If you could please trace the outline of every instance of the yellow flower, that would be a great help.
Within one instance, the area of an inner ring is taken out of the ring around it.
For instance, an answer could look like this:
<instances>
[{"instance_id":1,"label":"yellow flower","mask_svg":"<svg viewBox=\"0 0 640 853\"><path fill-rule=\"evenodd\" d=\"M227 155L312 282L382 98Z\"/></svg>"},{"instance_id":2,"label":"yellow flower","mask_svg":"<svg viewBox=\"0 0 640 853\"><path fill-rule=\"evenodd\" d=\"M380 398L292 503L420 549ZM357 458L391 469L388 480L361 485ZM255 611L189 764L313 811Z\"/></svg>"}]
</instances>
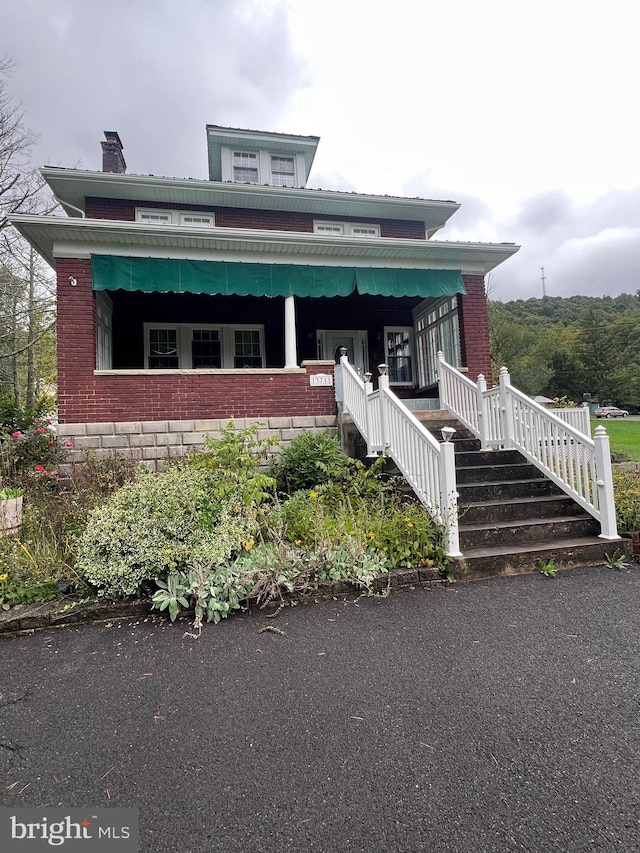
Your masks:
<instances>
[{"instance_id":1,"label":"yellow flower","mask_svg":"<svg viewBox=\"0 0 640 853\"><path fill-rule=\"evenodd\" d=\"M413 528L414 525L413 524L411 521L407 520L406 523L408 528Z\"/></svg>"},{"instance_id":2,"label":"yellow flower","mask_svg":"<svg viewBox=\"0 0 640 853\"><path fill-rule=\"evenodd\" d=\"M0 582L6 582L8 578L8 573L3 573L5 574L0 575Z\"/></svg>"},{"instance_id":3,"label":"yellow flower","mask_svg":"<svg viewBox=\"0 0 640 853\"><path fill-rule=\"evenodd\" d=\"M311 500L316 500L318 497L318 493L314 491L311 491L309 496Z\"/></svg>"},{"instance_id":4,"label":"yellow flower","mask_svg":"<svg viewBox=\"0 0 640 853\"><path fill-rule=\"evenodd\" d=\"M300 539L296 539L294 543L294 544L299 546L301 544L301 540Z\"/></svg>"},{"instance_id":5,"label":"yellow flower","mask_svg":"<svg viewBox=\"0 0 640 853\"><path fill-rule=\"evenodd\" d=\"M372 530L368 535L371 540L375 539L375 534Z\"/></svg>"},{"instance_id":6,"label":"yellow flower","mask_svg":"<svg viewBox=\"0 0 640 853\"><path fill-rule=\"evenodd\" d=\"M250 551L254 546L255 542L253 538L251 538L244 543L244 547L246 551Z\"/></svg>"}]
</instances>

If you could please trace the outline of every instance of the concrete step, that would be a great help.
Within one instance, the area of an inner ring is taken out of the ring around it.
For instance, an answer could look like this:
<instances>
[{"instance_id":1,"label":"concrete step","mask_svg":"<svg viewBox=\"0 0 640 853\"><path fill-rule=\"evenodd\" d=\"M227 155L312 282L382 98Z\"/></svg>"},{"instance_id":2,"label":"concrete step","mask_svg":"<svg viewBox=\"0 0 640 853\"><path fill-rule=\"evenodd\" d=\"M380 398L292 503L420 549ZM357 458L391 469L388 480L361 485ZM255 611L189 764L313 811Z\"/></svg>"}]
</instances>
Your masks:
<instances>
[{"instance_id":1,"label":"concrete step","mask_svg":"<svg viewBox=\"0 0 640 853\"><path fill-rule=\"evenodd\" d=\"M484 484L490 485L501 482L516 480L533 480L542 478L540 472L532 465L524 461L518 464L480 465L469 467L456 468L456 481L461 485L473 484L477 485Z\"/></svg>"},{"instance_id":2,"label":"concrete step","mask_svg":"<svg viewBox=\"0 0 640 853\"><path fill-rule=\"evenodd\" d=\"M456 469L464 467L472 467L478 465L492 465L521 464L525 463L524 457L516 450L477 450L469 452L457 452L455 459Z\"/></svg>"},{"instance_id":3,"label":"concrete step","mask_svg":"<svg viewBox=\"0 0 640 853\"><path fill-rule=\"evenodd\" d=\"M577 539L568 539L551 542L545 541L531 542L505 550L502 546L488 546L468 550L461 558L452 561L453 576L457 580L471 580L495 576L540 571L539 560L546 564L553 561L557 570L562 570L585 566L606 564L606 555L613 557L621 555L631 563L633 556L632 542L626 539L611 541L593 537L582 537Z\"/></svg>"},{"instance_id":4,"label":"concrete step","mask_svg":"<svg viewBox=\"0 0 640 853\"><path fill-rule=\"evenodd\" d=\"M482 524L459 524L460 550L465 554L471 549L489 546L499 546L505 550L514 545L522 545L544 541L550 542L558 540L597 536L599 525L593 517L587 514L578 517L574 515L558 516L551 519L520 519L497 522L490 525Z\"/></svg>"},{"instance_id":5,"label":"concrete step","mask_svg":"<svg viewBox=\"0 0 640 853\"><path fill-rule=\"evenodd\" d=\"M540 519L551 518L555 516L582 515L584 510L567 495L561 494L538 497L520 497L506 502L502 500L485 500L463 506L460 512L460 523L467 525L490 525L496 522L524 519Z\"/></svg>"},{"instance_id":6,"label":"concrete step","mask_svg":"<svg viewBox=\"0 0 640 853\"><path fill-rule=\"evenodd\" d=\"M472 504L492 500L510 501L517 498L530 497L541 497L558 494L560 490L553 482L545 478L537 479L520 479L491 483L474 483L458 484L459 502L462 507Z\"/></svg>"}]
</instances>

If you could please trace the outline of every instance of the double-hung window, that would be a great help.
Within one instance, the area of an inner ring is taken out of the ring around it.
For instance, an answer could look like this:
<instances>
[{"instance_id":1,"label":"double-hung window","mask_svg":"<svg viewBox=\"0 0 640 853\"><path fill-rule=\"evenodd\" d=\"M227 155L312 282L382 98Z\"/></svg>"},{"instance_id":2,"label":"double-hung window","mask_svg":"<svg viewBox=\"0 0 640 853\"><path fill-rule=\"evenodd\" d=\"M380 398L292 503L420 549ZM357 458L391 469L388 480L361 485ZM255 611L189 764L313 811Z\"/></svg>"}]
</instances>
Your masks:
<instances>
[{"instance_id":1,"label":"double-hung window","mask_svg":"<svg viewBox=\"0 0 640 853\"><path fill-rule=\"evenodd\" d=\"M144 325L145 337L145 368L150 369L233 369L246 368L255 369L264 367L264 327L260 325L163 324L149 323Z\"/></svg>"},{"instance_id":2,"label":"double-hung window","mask_svg":"<svg viewBox=\"0 0 640 853\"><path fill-rule=\"evenodd\" d=\"M289 157L271 155L271 166L272 186L295 187L295 178L294 157Z\"/></svg>"},{"instance_id":3,"label":"double-hung window","mask_svg":"<svg viewBox=\"0 0 640 853\"><path fill-rule=\"evenodd\" d=\"M258 171L258 157L256 153L248 152L234 152L233 157L233 181L243 183L258 183L259 172Z\"/></svg>"}]
</instances>

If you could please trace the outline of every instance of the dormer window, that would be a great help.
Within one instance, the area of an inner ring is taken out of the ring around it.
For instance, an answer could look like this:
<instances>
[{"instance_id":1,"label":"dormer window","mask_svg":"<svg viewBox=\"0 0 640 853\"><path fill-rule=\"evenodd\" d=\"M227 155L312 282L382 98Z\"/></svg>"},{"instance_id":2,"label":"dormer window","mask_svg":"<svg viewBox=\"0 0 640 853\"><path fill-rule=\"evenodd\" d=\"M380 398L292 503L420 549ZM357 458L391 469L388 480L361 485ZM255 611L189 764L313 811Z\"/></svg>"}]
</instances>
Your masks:
<instances>
[{"instance_id":1,"label":"dormer window","mask_svg":"<svg viewBox=\"0 0 640 853\"><path fill-rule=\"evenodd\" d=\"M272 186L295 187L295 176L294 157L289 157L275 156L271 155L271 164Z\"/></svg>"},{"instance_id":2,"label":"dormer window","mask_svg":"<svg viewBox=\"0 0 640 853\"><path fill-rule=\"evenodd\" d=\"M258 183L258 159L256 153L246 152L234 152L233 157L233 178L235 182L244 183Z\"/></svg>"}]
</instances>

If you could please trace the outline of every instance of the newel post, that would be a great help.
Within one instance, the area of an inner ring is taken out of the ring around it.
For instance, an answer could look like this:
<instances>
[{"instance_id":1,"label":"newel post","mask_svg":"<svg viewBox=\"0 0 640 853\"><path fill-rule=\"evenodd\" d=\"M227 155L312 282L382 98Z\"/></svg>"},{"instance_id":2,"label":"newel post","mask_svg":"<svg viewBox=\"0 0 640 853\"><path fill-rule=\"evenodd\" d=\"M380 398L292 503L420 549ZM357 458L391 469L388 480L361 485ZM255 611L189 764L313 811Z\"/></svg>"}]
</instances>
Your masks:
<instances>
[{"instance_id":1,"label":"newel post","mask_svg":"<svg viewBox=\"0 0 640 853\"><path fill-rule=\"evenodd\" d=\"M619 539L617 528L609 439L607 432L603 426L597 426L594 435L596 471L596 484L598 491L598 501L600 512L601 533L599 534L600 538L612 540Z\"/></svg>"},{"instance_id":2,"label":"newel post","mask_svg":"<svg viewBox=\"0 0 640 853\"><path fill-rule=\"evenodd\" d=\"M388 365L384 364L378 365L379 375L378 385L379 387L380 421L382 451L384 454L389 443L387 407L387 393L389 389Z\"/></svg>"},{"instance_id":3,"label":"newel post","mask_svg":"<svg viewBox=\"0 0 640 853\"><path fill-rule=\"evenodd\" d=\"M455 464L455 451L451 439L456 430L451 427L442 427L441 432L443 440L440 446L440 510L443 522L446 528L446 555L453 557L462 557L459 544L458 509L458 497Z\"/></svg>"},{"instance_id":4,"label":"newel post","mask_svg":"<svg viewBox=\"0 0 640 853\"><path fill-rule=\"evenodd\" d=\"M483 374L479 374L477 378L476 389L476 403L477 407L481 448L483 450L487 449L489 437L489 429L488 406L486 398L487 383Z\"/></svg>"},{"instance_id":5,"label":"newel post","mask_svg":"<svg viewBox=\"0 0 640 853\"><path fill-rule=\"evenodd\" d=\"M376 456L372 449L371 411L370 410L370 396L373 391L373 386L371 382L372 374L366 371L363 377L364 381L364 407L366 439L367 457Z\"/></svg>"},{"instance_id":6,"label":"newel post","mask_svg":"<svg viewBox=\"0 0 640 853\"><path fill-rule=\"evenodd\" d=\"M499 370L499 384L501 432L502 446L506 448L511 447L514 437L513 402L509 390L511 386L510 375L505 365Z\"/></svg>"},{"instance_id":7,"label":"newel post","mask_svg":"<svg viewBox=\"0 0 640 853\"><path fill-rule=\"evenodd\" d=\"M446 387L447 385L445 377L445 371L442 366L445 360L444 352L438 350L436 357L437 363L436 374L438 385L438 393L441 409L448 407L448 402L446 391Z\"/></svg>"}]
</instances>

